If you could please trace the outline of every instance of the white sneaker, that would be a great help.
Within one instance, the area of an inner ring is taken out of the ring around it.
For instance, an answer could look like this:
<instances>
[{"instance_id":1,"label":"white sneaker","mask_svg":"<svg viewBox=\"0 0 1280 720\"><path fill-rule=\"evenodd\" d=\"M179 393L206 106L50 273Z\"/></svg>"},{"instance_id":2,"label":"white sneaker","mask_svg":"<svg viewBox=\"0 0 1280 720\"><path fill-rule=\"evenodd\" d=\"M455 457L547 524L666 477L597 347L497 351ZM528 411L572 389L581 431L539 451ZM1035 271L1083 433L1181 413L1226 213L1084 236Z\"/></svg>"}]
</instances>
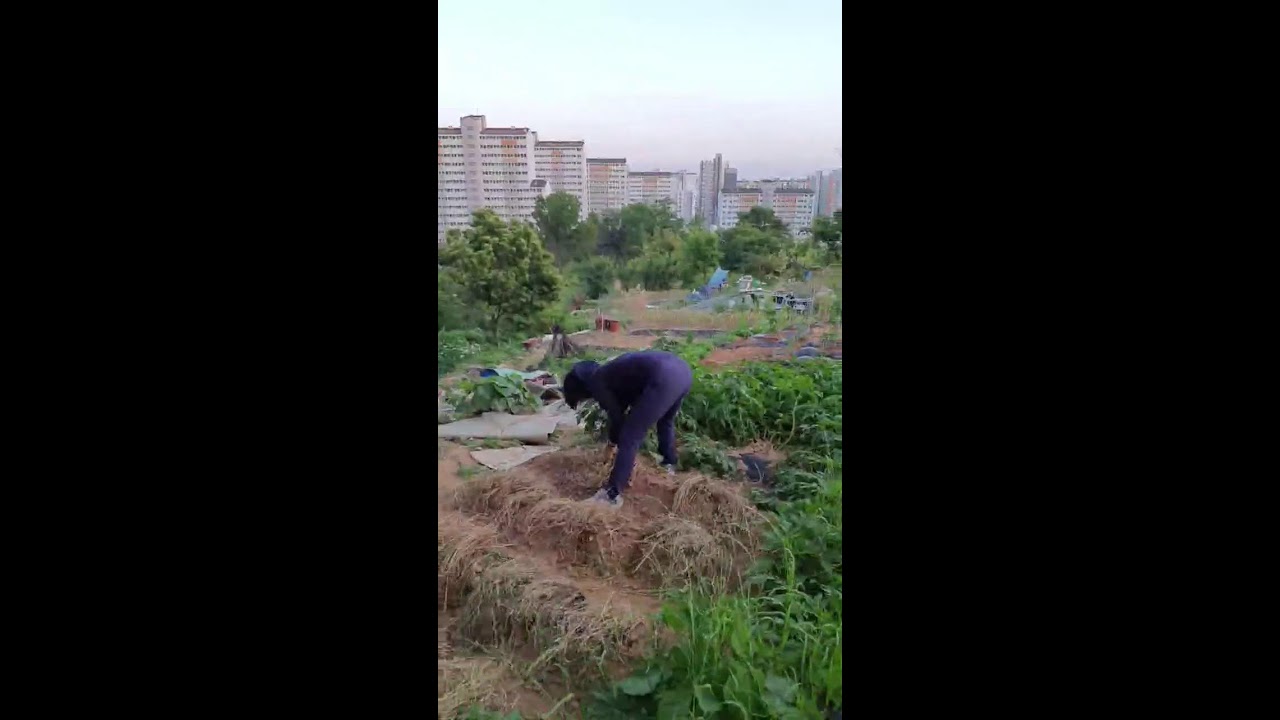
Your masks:
<instances>
[{"instance_id":1,"label":"white sneaker","mask_svg":"<svg viewBox=\"0 0 1280 720\"><path fill-rule=\"evenodd\" d=\"M591 502L600 502L608 505L616 509L622 507L623 503L623 499L621 495L611 500L608 496L608 488L601 488L598 492L586 501Z\"/></svg>"},{"instance_id":2,"label":"white sneaker","mask_svg":"<svg viewBox=\"0 0 1280 720\"><path fill-rule=\"evenodd\" d=\"M661 467L666 469L668 476L676 476L676 469L674 464L662 464Z\"/></svg>"}]
</instances>

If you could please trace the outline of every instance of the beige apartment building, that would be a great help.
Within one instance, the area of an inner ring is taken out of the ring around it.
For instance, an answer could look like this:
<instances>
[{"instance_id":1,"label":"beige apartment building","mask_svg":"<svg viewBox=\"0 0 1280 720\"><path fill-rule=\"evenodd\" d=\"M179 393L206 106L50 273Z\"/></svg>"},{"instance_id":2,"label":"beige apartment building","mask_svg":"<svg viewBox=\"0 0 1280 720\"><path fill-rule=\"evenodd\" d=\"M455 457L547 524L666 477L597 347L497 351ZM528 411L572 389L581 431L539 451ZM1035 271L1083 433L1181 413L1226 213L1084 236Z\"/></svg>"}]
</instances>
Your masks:
<instances>
[{"instance_id":1,"label":"beige apartment building","mask_svg":"<svg viewBox=\"0 0 1280 720\"><path fill-rule=\"evenodd\" d=\"M628 173L628 191L627 200L628 204L657 204L661 202L668 202L675 216L683 218L683 208L685 192L685 173L681 171L676 172L666 171L648 171L636 172Z\"/></svg>"},{"instance_id":2,"label":"beige apartment building","mask_svg":"<svg viewBox=\"0 0 1280 720\"><path fill-rule=\"evenodd\" d=\"M587 158L588 185L588 211L600 214L612 211L619 211L627 204L628 194L628 171L626 158Z\"/></svg>"},{"instance_id":3,"label":"beige apartment building","mask_svg":"<svg viewBox=\"0 0 1280 720\"><path fill-rule=\"evenodd\" d=\"M525 127L488 127L484 115L470 115L460 119L460 126L438 128L437 213L438 244L443 244L448 230L469 228L473 211L488 207L506 221L531 221L535 201L555 191L557 184L567 192L577 182L581 186L584 173L578 172L576 181L572 148L557 148L554 141L539 143L536 133ZM541 177L538 172L538 159L546 160L544 167L554 179ZM578 156L584 155L582 141L577 141Z\"/></svg>"},{"instance_id":4,"label":"beige apartment building","mask_svg":"<svg viewBox=\"0 0 1280 720\"><path fill-rule=\"evenodd\" d=\"M719 193L719 216L716 221L717 228L730 228L736 226L739 214L748 212L751 208L765 204L763 190L739 187L735 189L721 189Z\"/></svg>"},{"instance_id":5,"label":"beige apartment building","mask_svg":"<svg viewBox=\"0 0 1280 720\"><path fill-rule=\"evenodd\" d=\"M775 215L787 228L793 236L812 227L816 207L815 194L812 190L804 189L765 187L747 187L740 181L736 190L722 189L720 193L718 228L732 228L738 224L739 214L748 212L753 207L760 206L772 209Z\"/></svg>"},{"instance_id":6,"label":"beige apartment building","mask_svg":"<svg viewBox=\"0 0 1280 720\"><path fill-rule=\"evenodd\" d=\"M587 172L585 146L584 141L537 141L535 148L535 173L538 178L546 180L550 192L564 192L576 196L580 205L580 218L585 219L588 213Z\"/></svg>"},{"instance_id":7,"label":"beige apartment building","mask_svg":"<svg viewBox=\"0 0 1280 720\"><path fill-rule=\"evenodd\" d=\"M770 203L775 215L788 229L794 236L811 229L816 215L816 194L812 189L790 188L778 188L773 191Z\"/></svg>"}]
</instances>

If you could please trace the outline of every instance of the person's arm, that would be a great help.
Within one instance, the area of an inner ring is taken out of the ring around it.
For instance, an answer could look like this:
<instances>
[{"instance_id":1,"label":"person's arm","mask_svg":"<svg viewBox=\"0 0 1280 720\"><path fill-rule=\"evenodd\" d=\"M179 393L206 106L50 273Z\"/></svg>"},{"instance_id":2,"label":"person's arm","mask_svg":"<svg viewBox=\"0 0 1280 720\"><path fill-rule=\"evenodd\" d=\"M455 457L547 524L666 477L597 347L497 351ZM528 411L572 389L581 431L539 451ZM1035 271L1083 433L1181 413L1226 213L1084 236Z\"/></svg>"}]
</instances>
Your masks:
<instances>
[{"instance_id":1,"label":"person's arm","mask_svg":"<svg viewBox=\"0 0 1280 720\"><path fill-rule=\"evenodd\" d=\"M607 425L607 431L609 442L616 444L625 418L625 413L612 389L609 387L608 374L601 369L593 378L592 396L600 407L606 414L608 420Z\"/></svg>"}]
</instances>

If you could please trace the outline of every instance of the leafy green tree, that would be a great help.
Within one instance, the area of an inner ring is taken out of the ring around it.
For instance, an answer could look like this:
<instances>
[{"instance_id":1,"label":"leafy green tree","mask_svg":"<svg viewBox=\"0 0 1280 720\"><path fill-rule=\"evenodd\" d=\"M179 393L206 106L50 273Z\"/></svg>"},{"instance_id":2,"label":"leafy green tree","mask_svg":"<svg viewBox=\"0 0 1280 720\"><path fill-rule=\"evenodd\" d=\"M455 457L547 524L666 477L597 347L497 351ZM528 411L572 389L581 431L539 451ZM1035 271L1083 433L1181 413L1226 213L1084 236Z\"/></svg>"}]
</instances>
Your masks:
<instances>
[{"instance_id":1,"label":"leafy green tree","mask_svg":"<svg viewBox=\"0 0 1280 720\"><path fill-rule=\"evenodd\" d=\"M609 292L612 288L616 275L614 265L606 258L597 256L589 259L578 267L578 274L582 281L583 290L588 298L595 299Z\"/></svg>"},{"instance_id":2,"label":"leafy green tree","mask_svg":"<svg viewBox=\"0 0 1280 720\"><path fill-rule=\"evenodd\" d=\"M777 232L784 235L788 233L786 226L777 218L772 209L761 206L754 206L746 213L739 213L739 225L745 224L767 232Z\"/></svg>"},{"instance_id":3,"label":"leafy green tree","mask_svg":"<svg viewBox=\"0 0 1280 720\"><path fill-rule=\"evenodd\" d=\"M679 259L684 239L681 232L670 229L660 229L645 240L642 254L619 264L617 269L619 277L625 288L641 287L646 290L667 290L676 286L680 280Z\"/></svg>"},{"instance_id":4,"label":"leafy green tree","mask_svg":"<svg viewBox=\"0 0 1280 720\"><path fill-rule=\"evenodd\" d=\"M591 213L586 220L575 227L572 250L565 262L583 261L598 255L599 236L601 231L599 217L596 213Z\"/></svg>"},{"instance_id":5,"label":"leafy green tree","mask_svg":"<svg viewBox=\"0 0 1280 720\"><path fill-rule=\"evenodd\" d=\"M577 259L581 259L589 253L590 248L579 257L575 257L579 252L577 229L579 224L580 202L575 196L564 192L557 192L536 199L533 215L533 219L545 246L555 257L558 262L562 264Z\"/></svg>"},{"instance_id":6,"label":"leafy green tree","mask_svg":"<svg viewBox=\"0 0 1280 720\"><path fill-rule=\"evenodd\" d=\"M624 207L619 214L618 218L622 231L621 243L612 254L619 260L626 260L640 256L643 252L645 242L663 230L680 230L680 221L674 214L669 205L653 205L637 203Z\"/></svg>"},{"instance_id":7,"label":"leafy green tree","mask_svg":"<svg viewBox=\"0 0 1280 720\"><path fill-rule=\"evenodd\" d=\"M676 284L679 278L678 261L674 256L647 252L640 257L632 259L619 267L619 276L627 288L638 287L652 291L670 290Z\"/></svg>"},{"instance_id":8,"label":"leafy green tree","mask_svg":"<svg viewBox=\"0 0 1280 720\"><path fill-rule=\"evenodd\" d=\"M438 273L438 331L475 329L481 318L472 306L467 302L465 291L453 278L449 273L442 272Z\"/></svg>"},{"instance_id":9,"label":"leafy green tree","mask_svg":"<svg viewBox=\"0 0 1280 720\"><path fill-rule=\"evenodd\" d=\"M503 327L521 326L556 301L562 282L551 254L547 252L533 227L523 222L504 223L492 210L482 209L474 213L472 227L451 237L439 255L441 264L451 279L463 288L467 300L483 314L485 327L496 337Z\"/></svg>"},{"instance_id":10,"label":"leafy green tree","mask_svg":"<svg viewBox=\"0 0 1280 720\"><path fill-rule=\"evenodd\" d=\"M679 272L682 286L686 288L695 288L706 282L722 260L718 237L712 232L696 228L685 234L679 255Z\"/></svg>"},{"instance_id":11,"label":"leafy green tree","mask_svg":"<svg viewBox=\"0 0 1280 720\"><path fill-rule=\"evenodd\" d=\"M812 228L812 238L824 247L829 257L837 260L841 258L842 252L842 223L840 219L821 216L815 219Z\"/></svg>"},{"instance_id":12,"label":"leafy green tree","mask_svg":"<svg viewBox=\"0 0 1280 720\"><path fill-rule=\"evenodd\" d=\"M668 229L663 229L656 232L647 239L644 246L644 254L654 254L677 255L683 244L683 237L681 233Z\"/></svg>"},{"instance_id":13,"label":"leafy green tree","mask_svg":"<svg viewBox=\"0 0 1280 720\"><path fill-rule=\"evenodd\" d=\"M775 231L766 231L749 224L742 223L723 232L721 240L721 249L723 253L722 267L729 270L763 276L773 274L785 267L785 260L780 255L783 245L783 237Z\"/></svg>"},{"instance_id":14,"label":"leafy green tree","mask_svg":"<svg viewBox=\"0 0 1280 720\"><path fill-rule=\"evenodd\" d=\"M595 218L598 230L597 241L597 249L599 253L613 258L617 260L625 259L627 250L626 246L627 242L626 233L622 225L619 212L608 212L598 216L592 213L592 218ZM590 217L588 223L592 222Z\"/></svg>"}]
</instances>

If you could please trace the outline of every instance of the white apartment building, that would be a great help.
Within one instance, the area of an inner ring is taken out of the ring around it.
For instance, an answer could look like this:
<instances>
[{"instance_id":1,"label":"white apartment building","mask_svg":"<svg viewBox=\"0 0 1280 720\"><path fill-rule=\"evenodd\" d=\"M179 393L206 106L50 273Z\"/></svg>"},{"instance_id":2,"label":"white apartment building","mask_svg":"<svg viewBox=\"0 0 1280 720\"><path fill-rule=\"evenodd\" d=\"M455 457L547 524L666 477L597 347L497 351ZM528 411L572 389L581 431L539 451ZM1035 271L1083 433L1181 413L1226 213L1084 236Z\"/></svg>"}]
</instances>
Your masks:
<instances>
[{"instance_id":1,"label":"white apartment building","mask_svg":"<svg viewBox=\"0 0 1280 720\"><path fill-rule=\"evenodd\" d=\"M684 186L685 174L681 171L674 172L666 171L647 171L643 172L628 172L628 204L642 203L647 204L656 204L663 201L669 203L672 211L677 217L682 217L685 190Z\"/></svg>"},{"instance_id":2,"label":"white apartment building","mask_svg":"<svg viewBox=\"0 0 1280 720\"><path fill-rule=\"evenodd\" d=\"M678 217L685 223L690 223L694 220L697 184L697 177L696 173L685 171L677 171L673 179L673 191L677 199L676 208Z\"/></svg>"},{"instance_id":3,"label":"white apartment building","mask_svg":"<svg viewBox=\"0 0 1280 720\"><path fill-rule=\"evenodd\" d=\"M586 158L588 181L588 211L600 214L612 211L619 211L627 204L629 184L627 162L625 158Z\"/></svg>"},{"instance_id":4,"label":"white apartment building","mask_svg":"<svg viewBox=\"0 0 1280 720\"><path fill-rule=\"evenodd\" d=\"M489 128L483 115L461 117L461 127L438 128L438 243L443 243L448 230L469 228L472 213L482 208L490 208L505 221L531 219L535 198L546 193L546 183L535 186L534 157L537 137L529 128Z\"/></svg>"},{"instance_id":5,"label":"white apartment building","mask_svg":"<svg viewBox=\"0 0 1280 720\"><path fill-rule=\"evenodd\" d=\"M739 218L739 214L748 212L751 208L764 205L764 196L763 191L756 189L745 189L740 187L736 189L728 190L722 189L719 194L718 216L714 224L720 228L730 228L737 225Z\"/></svg>"},{"instance_id":6,"label":"white apartment building","mask_svg":"<svg viewBox=\"0 0 1280 720\"><path fill-rule=\"evenodd\" d=\"M535 148L535 173L538 178L547 180L550 192L566 192L576 197L580 204L580 219L585 219L588 213L587 170L584 141L537 141Z\"/></svg>"},{"instance_id":7,"label":"white apartment building","mask_svg":"<svg viewBox=\"0 0 1280 720\"><path fill-rule=\"evenodd\" d=\"M816 209L816 194L813 190L807 189L780 188L774 190L772 194L771 205L775 215L788 229L792 235L798 235L803 230L808 231L814 222Z\"/></svg>"},{"instance_id":8,"label":"white apartment building","mask_svg":"<svg viewBox=\"0 0 1280 720\"><path fill-rule=\"evenodd\" d=\"M531 221L535 200L555 192L552 180L540 179L537 171L538 145L537 134L528 128L510 127L489 128L484 115L470 115L460 119L460 127L438 128L437 211L438 244L443 244L448 230L469 228L473 211L488 207L505 221ZM572 170L565 170L557 180L566 186L572 183ZM547 159L554 157L548 152Z\"/></svg>"},{"instance_id":9,"label":"white apartment building","mask_svg":"<svg viewBox=\"0 0 1280 720\"><path fill-rule=\"evenodd\" d=\"M746 213L753 207L760 206L772 209L775 215L787 228L792 235L796 235L812 226L816 207L815 194L812 190L784 188L763 188L743 187L743 183L739 181L737 190L722 190L720 194L720 212L717 223L719 228L731 228L738 224L740 213Z\"/></svg>"}]
</instances>

